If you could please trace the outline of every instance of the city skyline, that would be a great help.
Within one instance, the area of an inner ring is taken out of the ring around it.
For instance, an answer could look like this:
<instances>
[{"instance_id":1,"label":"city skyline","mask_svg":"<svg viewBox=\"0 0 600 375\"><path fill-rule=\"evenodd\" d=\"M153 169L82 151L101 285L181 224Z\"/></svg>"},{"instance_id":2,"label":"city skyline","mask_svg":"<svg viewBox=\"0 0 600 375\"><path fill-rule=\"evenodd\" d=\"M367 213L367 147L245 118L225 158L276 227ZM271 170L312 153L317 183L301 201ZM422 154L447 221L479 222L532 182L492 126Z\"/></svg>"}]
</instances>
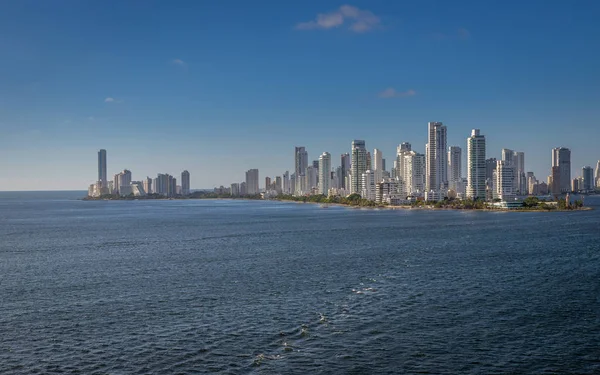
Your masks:
<instances>
[{"instance_id":1,"label":"city skyline","mask_svg":"<svg viewBox=\"0 0 600 375\"><path fill-rule=\"evenodd\" d=\"M357 1L347 4L332 1L276 2L261 5L235 1L236 13L227 4L192 2L181 8L164 3L140 7L128 2L82 3L69 7L29 1L0 3L0 68L5 74L0 90L0 190L77 190L93 181L89 176L90 150L108 149L108 177L126 167L139 178L185 166L193 177L192 188L210 188L242 179L243 171L260 166L262 176L275 176L292 169L288 160L290 146L305 145L312 162L323 152L330 152L334 166L351 139L366 139L369 152L380 149L390 171L395 149L400 142L410 142L416 152L426 154L427 135L422 131L422 123L441 120L448 128L447 145L463 148L462 171L466 173L465 140L472 129L481 129L486 136L487 157L501 159L501 148L526 151L527 170L544 177L552 167L548 157L554 147L571 148L572 178L580 174L582 166L596 166L600 128L593 125L600 116L598 84L600 80L596 70L598 35L595 16L600 7L598 2L556 3L534 1L491 3L435 1L431 4ZM372 14L367 23L343 14Z\"/></svg>"}]
</instances>

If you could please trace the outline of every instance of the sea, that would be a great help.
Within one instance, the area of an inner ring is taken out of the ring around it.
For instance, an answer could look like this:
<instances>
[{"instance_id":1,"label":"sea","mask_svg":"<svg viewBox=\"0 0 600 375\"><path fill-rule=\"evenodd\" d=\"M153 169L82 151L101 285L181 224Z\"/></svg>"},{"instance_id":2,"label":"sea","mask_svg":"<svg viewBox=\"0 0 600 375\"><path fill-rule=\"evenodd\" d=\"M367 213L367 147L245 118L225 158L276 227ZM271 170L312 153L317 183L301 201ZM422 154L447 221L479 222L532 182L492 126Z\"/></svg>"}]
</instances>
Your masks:
<instances>
[{"instance_id":1,"label":"sea","mask_svg":"<svg viewBox=\"0 0 600 375\"><path fill-rule=\"evenodd\" d=\"M287 202L223 200L81 201L86 192L0 192L0 374L535 374L600 374L600 196L585 197L585 204L597 209L579 212L499 212L363 209Z\"/></svg>"}]
</instances>

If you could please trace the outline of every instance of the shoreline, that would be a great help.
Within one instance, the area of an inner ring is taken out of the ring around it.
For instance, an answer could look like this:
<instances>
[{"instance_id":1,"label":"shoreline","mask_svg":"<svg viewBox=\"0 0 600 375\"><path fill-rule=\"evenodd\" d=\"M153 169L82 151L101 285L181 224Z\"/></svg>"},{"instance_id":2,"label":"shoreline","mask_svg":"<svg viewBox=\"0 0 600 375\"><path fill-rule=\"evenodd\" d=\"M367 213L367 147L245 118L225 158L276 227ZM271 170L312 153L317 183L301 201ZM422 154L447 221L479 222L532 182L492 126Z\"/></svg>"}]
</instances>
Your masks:
<instances>
[{"instance_id":1,"label":"shoreline","mask_svg":"<svg viewBox=\"0 0 600 375\"><path fill-rule=\"evenodd\" d=\"M512 209L502 208L493 208L489 207L483 208L464 208L444 207L422 206L391 206L387 205L375 206L364 206L339 203L333 203L306 201L301 201L281 199L260 199L225 197L213 197L201 198L197 197L145 198L141 197L113 199L107 198L95 198L85 197L80 199L83 201L134 201L173 200L224 200L263 201L272 201L302 204L312 204L357 209L380 210L414 210L423 211L427 210L434 211L444 210L449 211L470 211L493 212L567 212L594 211L593 207L586 206L572 209L543 209L521 208Z\"/></svg>"}]
</instances>

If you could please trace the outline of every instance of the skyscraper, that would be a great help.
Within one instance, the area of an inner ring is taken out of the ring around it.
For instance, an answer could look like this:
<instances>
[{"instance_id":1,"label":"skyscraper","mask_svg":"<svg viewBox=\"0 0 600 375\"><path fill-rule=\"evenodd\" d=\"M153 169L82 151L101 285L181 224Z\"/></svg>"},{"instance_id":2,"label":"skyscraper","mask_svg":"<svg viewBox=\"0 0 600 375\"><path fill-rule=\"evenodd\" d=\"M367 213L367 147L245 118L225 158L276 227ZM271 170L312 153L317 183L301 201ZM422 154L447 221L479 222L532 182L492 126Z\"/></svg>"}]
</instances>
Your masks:
<instances>
[{"instance_id":1,"label":"skyscraper","mask_svg":"<svg viewBox=\"0 0 600 375\"><path fill-rule=\"evenodd\" d=\"M598 160L596 167L595 173L594 178L595 176L595 183L597 188L600 188L600 160Z\"/></svg>"},{"instance_id":2,"label":"skyscraper","mask_svg":"<svg viewBox=\"0 0 600 375\"><path fill-rule=\"evenodd\" d=\"M246 172L246 191L247 195L254 195L259 194L259 170L257 169L251 169Z\"/></svg>"},{"instance_id":3,"label":"skyscraper","mask_svg":"<svg viewBox=\"0 0 600 375\"><path fill-rule=\"evenodd\" d=\"M308 154L304 147L295 147L295 172L297 179L299 175L304 175L306 168L308 165Z\"/></svg>"},{"instance_id":4,"label":"skyscraper","mask_svg":"<svg viewBox=\"0 0 600 375\"><path fill-rule=\"evenodd\" d=\"M426 146L426 170L426 191L432 191L439 192L442 186L446 184L448 176L447 169L447 128L440 122L428 122L428 142Z\"/></svg>"},{"instance_id":5,"label":"skyscraper","mask_svg":"<svg viewBox=\"0 0 600 375\"><path fill-rule=\"evenodd\" d=\"M559 172L560 178L559 185L561 193L569 192L571 187L571 153L570 149L562 147L552 149L552 167L559 167ZM552 194L555 194L554 190Z\"/></svg>"},{"instance_id":6,"label":"skyscraper","mask_svg":"<svg viewBox=\"0 0 600 375\"><path fill-rule=\"evenodd\" d=\"M364 140L355 140L352 142L351 165L351 188L350 186L351 193L355 193L360 194L362 190L362 175L367 169L367 152Z\"/></svg>"},{"instance_id":7,"label":"skyscraper","mask_svg":"<svg viewBox=\"0 0 600 375\"><path fill-rule=\"evenodd\" d=\"M493 179L494 172L496 169L497 163L497 159L495 158L488 158L490 159L486 159L486 180L491 179L489 180Z\"/></svg>"},{"instance_id":8,"label":"skyscraper","mask_svg":"<svg viewBox=\"0 0 600 375\"><path fill-rule=\"evenodd\" d=\"M516 170L516 177L517 193L522 195L527 194L527 180L525 168L525 156L524 152L515 152L514 159Z\"/></svg>"},{"instance_id":9,"label":"skyscraper","mask_svg":"<svg viewBox=\"0 0 600 375\"><path fill-rule=\"evenodd\" d=\"M467 197L471 199L486 199L486 145L485 136L481 135L479 129L473 129L471 135L467 140L468 148L468 161L467 165L468 169L467 184Z\"/></svg>"},{"instance_id":10,"label":"skyscraper","mask_svg":"<svg viewBox=\"0 0 600 375\"><path fill-rule=\"evenodd\" d=\"M375 181L375 183L381 182L381 181L383 177L383 162L382 153L379 149L375 148L373 153L374 165L373 170Z\"/></svg>"},{"instance_id":11,"label":"skyscraper","mask_svg":"<svg viewBox=\"0 0 600 375\"><path fill-rule=\"evenodd\" d=\"M101 148L98 152L98 178L97 182L100 182L102 188L104 189L108 188L107 171L107 159L106 150Z\"/></svg>"},{"instance_id":12,"label":"skyscraper","mask_svg":"<svg viewBox=\"0 0 600 375\"><path fill-rule=\"evenodd\" d=\"M462 179L462 151L460 147L456 146L450 146L448 153L448 176L449 188L455 191L457 190L457 186Z\"/></svg>"},{"instance_id":13,"label":"skyscraper","mask_svg":"<svg viewBox=\"0 0 600 375\"><path fill-rule=\"evenodd\" d=\"M394 171L395 169L394 177L398 179L401 182L399 187L403 187L405 182L405 177L404 173L405 169L405 156L410 154L412 148L411 144L407 142L404 142L397 146L397 150L396 159L394 165ZM420 191L423 192L423 190Z\"/></svg>"},{"instance_id":14,"label":"skyscraper","mask_svg":"<svg viewBox=\"0 0 600 375\"><path fill-rule=\"evenodd\" d=\"M351 169L351 158L349 153L343 153L345 154L341 154L341 170L342 176L337 178L339 178L341 182L341 187L345 189L349 187L346 186L346 178L349 174Z\"/></svg>"},{"instance_id":15,"label":"skyscraper","mask_svg":"<svg viewBox=\"0 0 600 375\"><path fill-rule=\"evenodd\" d=\"M291 193L290 184L290 178L289 171L287 171L283 173L282 180L282 190L283 194L289 194Z\"/></svg>"},{"instance_id":16,"label":"skyscraper","mask_svg":"<svg viewBox=\"0 0 600 375\"><path fill-rule=\"evenodd\" d=\"M582 168L582 179L583 183L581 187L581 190L588 191L594 190L594 171L590 166L586 166Z\"/></svg>"},{"instance_id":17,"label":"skyscraper","mask_svg":"<svg viewBox=\"0 0 600 375\"><path fill-rule=\"evenodd\" d=\"M181 194L184 195L189 195L190 193L190 173L186 170L184 170L181 174Z\"/></svg>"},{"instance_id":18,"label":"skyscraper","mask_svg":"<svg viewBox=\"0 0 600 375\"><path fill-rule=\"evenodd\" d=\"M422 194L424 193L425 186L426 168L426 156L412 151L406 151L403 155L404 160L402 164L404 168L402 173L403 179L399 181L399 187L406 196Z\"/></svg>"},{"instance_id":19,"label":"skyscraper","mask_svg":"<svg viewBox=\"0 0 600 375\"><path fill-rule=\"evenodd\" d=\"M271 190L271 184L272 186L271 178L269 177L265 177L265 191Z\"/></svg>"},{"instance_id":20,"label":"skyscraper","mask_svg":"<svg viewBox=\"0 0 600 375\"><path fill-rule=\"evenodd\" d=\"M496 174L497 178L495 186L497 190L495 195L500 199L504 201L509 201L514 200L515 196L516 196L514 180L515 178L514 172L515 168L510 162L502 160L498 160L497 163Z\"/></svg>"},{"instance_id":21,"label":"skyscraper","mask_svg":"<svg viewBox=\"0 0 600 375\"><path fill-rule=\"evenodd\" d=\"M330 177L331 165L331 156L328 152L324 152L319 158L319 193L327 196L329 192L331 176Z\"/></svg>"}]
</instances>

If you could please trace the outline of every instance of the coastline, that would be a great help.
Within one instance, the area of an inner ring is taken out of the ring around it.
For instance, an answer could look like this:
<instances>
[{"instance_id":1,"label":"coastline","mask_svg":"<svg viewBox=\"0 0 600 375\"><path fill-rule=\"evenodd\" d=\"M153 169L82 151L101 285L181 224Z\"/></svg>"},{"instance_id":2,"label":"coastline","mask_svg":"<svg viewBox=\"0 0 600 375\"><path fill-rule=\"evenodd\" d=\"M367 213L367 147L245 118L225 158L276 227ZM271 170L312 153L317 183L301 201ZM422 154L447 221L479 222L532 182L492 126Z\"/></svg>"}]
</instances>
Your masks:
<instances>
[{"instance_id":1,"label":"coastline","mask_svg":"<svg viewBox=\"0 0 600 375\"><path fill-rule=\"evenodd\" d=\"M587 206L569 209L561 209L557 208L553 209L532 208L528 207L510 209L497 207L473 208L441 207L427 206L413 206L409 205L395 206L384 205L372 206L366 206L338 203L334 203L310 201L304 201L284 199L262 199L237 197L173 197L151 198L136 197L126 198L99 198L85 197L80 200L87 201L127 201L146 200L150 201L155 200L233 200L256 201L274 201L301 204L316 204L318 205L340 207L355 209L382 210L408 210L431 211L445 210L450 211L470 211L493 212L568 212L593 211L595 208Z\"/></svg>"}]
</instances>

